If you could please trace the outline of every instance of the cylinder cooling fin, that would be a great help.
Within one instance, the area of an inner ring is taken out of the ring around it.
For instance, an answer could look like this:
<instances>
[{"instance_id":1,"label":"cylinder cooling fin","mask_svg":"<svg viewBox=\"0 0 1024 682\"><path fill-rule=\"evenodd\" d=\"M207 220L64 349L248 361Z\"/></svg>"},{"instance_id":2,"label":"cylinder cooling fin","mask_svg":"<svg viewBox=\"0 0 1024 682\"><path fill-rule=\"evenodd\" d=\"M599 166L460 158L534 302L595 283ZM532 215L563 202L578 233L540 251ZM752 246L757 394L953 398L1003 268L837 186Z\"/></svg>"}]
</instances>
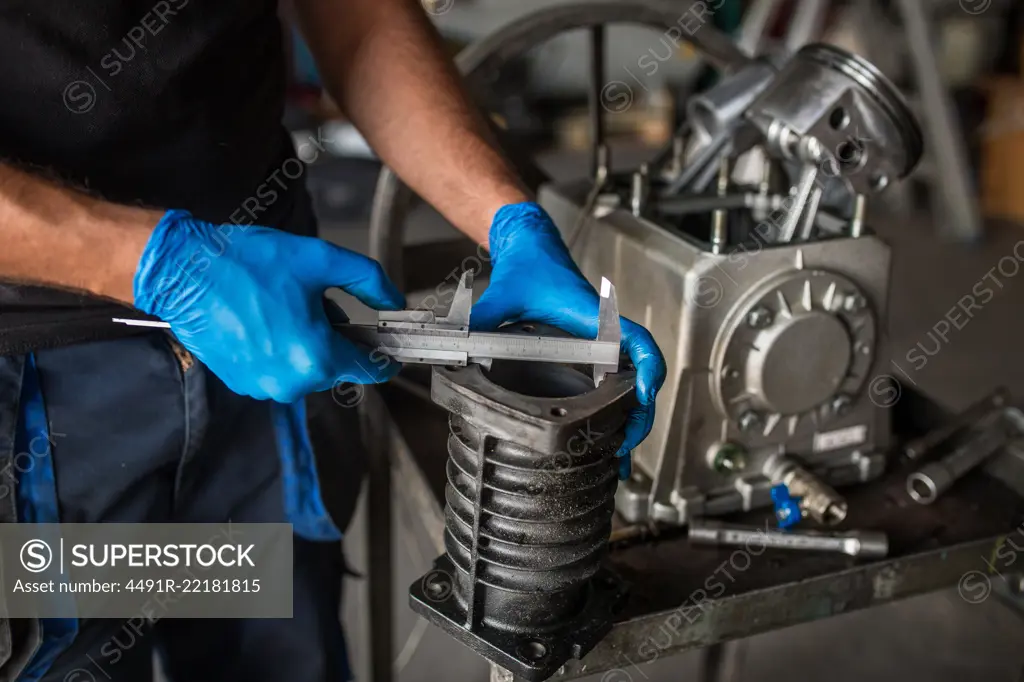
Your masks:
<instances>
[{"instance_id":1,"label":"cylinder cooling fin","mask_svg":"<svg viewBox=\"0 0 1024 682\"><path fill-rule=\"evenodd\" d=\"M433 570L412 585L409 595L413 609L485 657L526 680L545 680L568 659L582 657L610 629L612 616L626 595L621 582L601 564L607 552L617 479L615 453L621 442L628 412L635 403L634 372L611 373L596 389L590 376L580 369L559 365L505 365L496 361L489 371L477 365L435 368L432 383L432 399L450 412L447 462L445 554L437 559Z\"/></svg>"}]
</instances>

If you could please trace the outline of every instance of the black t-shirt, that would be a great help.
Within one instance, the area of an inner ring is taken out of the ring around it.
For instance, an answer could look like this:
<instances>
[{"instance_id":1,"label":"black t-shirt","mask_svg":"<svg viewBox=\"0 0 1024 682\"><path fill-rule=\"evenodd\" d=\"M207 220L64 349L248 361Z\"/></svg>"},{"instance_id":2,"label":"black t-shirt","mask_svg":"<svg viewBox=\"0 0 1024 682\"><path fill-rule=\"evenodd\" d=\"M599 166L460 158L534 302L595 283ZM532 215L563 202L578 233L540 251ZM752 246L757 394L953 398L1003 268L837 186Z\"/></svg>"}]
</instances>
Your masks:
<instances>
[{"instance_id":1,"label":"black t-shirt","mask_svg":"<svg viewBox=\"0 0 1024 682\"><path fill-rule=\"evenodd\" d=\"M257 207L256 223L307 232L313 228L304 205L308 200L299 177L291 181L278 171L295 152L281 123L285 84L283 36L274 0L5 0L0 3L0 160L83 189L114 202L185 210L212 222L250 221L242 207ZM0 330L10 329L11 311L71 323L82 311L104 303L89 297L44 289L0 284ZM271 177L276 178L272 200L264 188Z\"/></svg>"}]
</instances>

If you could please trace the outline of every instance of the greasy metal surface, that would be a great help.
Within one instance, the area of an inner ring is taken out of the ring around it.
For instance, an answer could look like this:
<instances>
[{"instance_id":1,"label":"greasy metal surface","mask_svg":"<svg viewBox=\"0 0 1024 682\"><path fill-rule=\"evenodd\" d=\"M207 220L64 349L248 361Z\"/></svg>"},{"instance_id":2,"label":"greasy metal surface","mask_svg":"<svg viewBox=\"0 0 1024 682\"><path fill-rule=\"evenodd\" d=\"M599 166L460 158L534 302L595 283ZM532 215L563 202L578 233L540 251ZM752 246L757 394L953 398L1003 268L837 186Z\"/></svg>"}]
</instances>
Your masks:
<instances>
[{"instance_id":1,"label":"greasy metal surface","mask_svg":"<svg viewBox=\"0 0 1024 682\"><path fill-rule=\"evenodd\" d=\"M930 507L915 505L902 489L908 469L901 466L881 480L850 491L850 516L840 529L864 528L886 532L890 543L890 559L864 562L838 555L795 554L776 550L736 555L737 549L694 548L685 539L685 529L662 529L653 533L621 528L614 535L627 539L612 546L609 565L630 584L630 597L611 632L581 661L570 661L553 679L569 679L608 670L620 670L612 680L644 680L644 664L675 653L958 585L967 591L983 588L987 576L1009 569L1016 558L1010 536L1024 532L1024 500L1002 483L976 470ZM435 435L447 433L444 411L387 386L383 391L398 425L416 451L404 450L406 456L414 456L432 483L439 504L443 493L442 472L447 455ZM908 389L898 406L897 423L908 421L901 413L914 403L912 436L944 416L932 403L915 400ZM731 521L763 525L769 520L767 514L750 513L729 517Z\"/></svg>"},{"instance_id":2,"label":"greasy metal surface","mask_svg":"<svg viewBox=\"0 0 1024 682\"><path fill-rule=\"evenodd\" d=\"M608 375L596 389L588 373L580 366L495 362L485 371L480 365L435 367L431 382L431 399L449 412L444 554L434 568L410 587L410 604L414 610L484 657L530 680L545 680L569 658L584 655L606 633L625 592L620 581L601 566L611 529L617 468L614 453L621 443L628 412L635 403L635 373L630 370ZM558 331L526 324L528 334Z\"/></svg>"},{"instance_id":3,"label":"greasy metal surface","mask_svg":"<svg viewBox=\"0 0 1024 682\"><path fill-rule=\"evenodd\" d=\"M1024 506L1021 499L997 481L982 475L972 476L930 508L911 504L901 489L905 472L859 489L851 498L851 518L844 527L872 528L889 534L891 559L865 562L839 556L813 556L767 551L757 556L743 549L703 550L676 538L638 545L612 553L612 565L631 584L630 600L613 630L585 660L567 666L561 680L610 669L624 669L635 680L643 679L643 665L666 655L871 606L960 584L963 590L984 589L985 576L1014 561L1015 553L1003 544L1007 536L1024 527ZM764 516L737 517L749 523L765 523Z\"/></svg>"}]
</instances>

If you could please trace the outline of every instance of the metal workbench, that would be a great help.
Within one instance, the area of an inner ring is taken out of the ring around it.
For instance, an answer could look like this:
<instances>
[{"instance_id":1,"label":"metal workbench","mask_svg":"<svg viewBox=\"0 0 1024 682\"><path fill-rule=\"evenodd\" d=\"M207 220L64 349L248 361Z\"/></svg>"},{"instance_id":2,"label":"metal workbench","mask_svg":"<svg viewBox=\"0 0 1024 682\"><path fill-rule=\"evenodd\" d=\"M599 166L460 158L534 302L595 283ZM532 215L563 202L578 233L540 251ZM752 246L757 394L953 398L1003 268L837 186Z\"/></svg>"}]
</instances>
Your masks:
<instances>
[{"instance_id":1,"label":"metal workbench","mask_svg":"<svg viewBox=\"0 0 1024 682\"><path fill-rule=\"evenodd\" d=\"M804 554L762 549L691 547L681 529L615 528L608 564L630 584L630 596L610 633L582 660L571 660L551 679L566 680L603 672L606 682L628 682L647 678L644 666L671 655L955 586L966 601L983 601L995 586L996 592L1020 592L1024 542L1024 456L1011 450L984 471L972 473L930 507L914 504L905 493L906 469L895 467L879 481L846 490L850 513L843 527L882 530L890 536L890 557L866 561L838 555ZM445 447L448 431L445 412L431 403L426 389L408 382L404 386L387 386L368 394L363 408L373 417L376 457L389 457L390 468L378 465L374 495L393 481L401 484L401 503L412 506L410 517L421 520L423 532L439 556L443 551L443 504ZM389 679L390 650L379 642L390 629L390 570L379 562L390 560L382 533L374 532L371 537L371 596L375 661L373 680ZM932 403L907 391L897 406L897 421L906 435L917 433L945 416ZM772 523L771 515L763 511L736 515L730 520L761 525ZM505 671L493 670L492 679L513 680ZM1005 479L990 475L996 467Z\"/></svg>"}]
</instances>

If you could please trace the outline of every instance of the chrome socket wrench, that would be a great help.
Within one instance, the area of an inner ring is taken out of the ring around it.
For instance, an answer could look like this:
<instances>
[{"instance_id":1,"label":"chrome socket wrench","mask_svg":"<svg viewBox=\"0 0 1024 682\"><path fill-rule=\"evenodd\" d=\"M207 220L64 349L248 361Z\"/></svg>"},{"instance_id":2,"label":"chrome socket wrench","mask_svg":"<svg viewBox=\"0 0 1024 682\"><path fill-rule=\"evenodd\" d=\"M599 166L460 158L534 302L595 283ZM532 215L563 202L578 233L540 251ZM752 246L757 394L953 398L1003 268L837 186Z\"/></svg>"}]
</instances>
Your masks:
<instances>
[{"instance_id":1,"label":"chrome socket wrench","mask_svg":"<svg viewBox=\"0 0 1024 682\"><path fill-rule=\"evenodd\" d=\"M1024 414L1015 408L1005 408L985 419L975 433L948 455L919 469L908 476L906 483L907 493L914 501L924 505L931 504L957 481L991 457L1014 438L1020 437L1024 423Z\"/></svg>"},{"instance_id":2,"label":"chrome socket wrench","mask_svg":"<svg viewBox=\"0 0 1024 682\"><path fill-rule=\"evenodd\" d=\"M941 445L950 438L997 410L1002 409L1009 400L1008 391L1003 387L999 387L994 391L970 406L947 422L929 432L906 443L903 450L904 456L910 460L919 460L924 458L935 448Z\"/></svg>"},{"instance_id":3,"label":"chrome socket wrench","mask_svg":"<svg viewBox=\"0 0 1024 682\"><path fill-rule=\"evenodd\" d=\"M881 558L888 555L888 539L885 533L873 531L823 532L813 531L783 531L776 529L737 525L705 520L692 520L689 526L688 537L693 544L703 545L734 546L770 548L805 551L814 551L838 553L856 557Z\"/></svg>"}]
</instances>

